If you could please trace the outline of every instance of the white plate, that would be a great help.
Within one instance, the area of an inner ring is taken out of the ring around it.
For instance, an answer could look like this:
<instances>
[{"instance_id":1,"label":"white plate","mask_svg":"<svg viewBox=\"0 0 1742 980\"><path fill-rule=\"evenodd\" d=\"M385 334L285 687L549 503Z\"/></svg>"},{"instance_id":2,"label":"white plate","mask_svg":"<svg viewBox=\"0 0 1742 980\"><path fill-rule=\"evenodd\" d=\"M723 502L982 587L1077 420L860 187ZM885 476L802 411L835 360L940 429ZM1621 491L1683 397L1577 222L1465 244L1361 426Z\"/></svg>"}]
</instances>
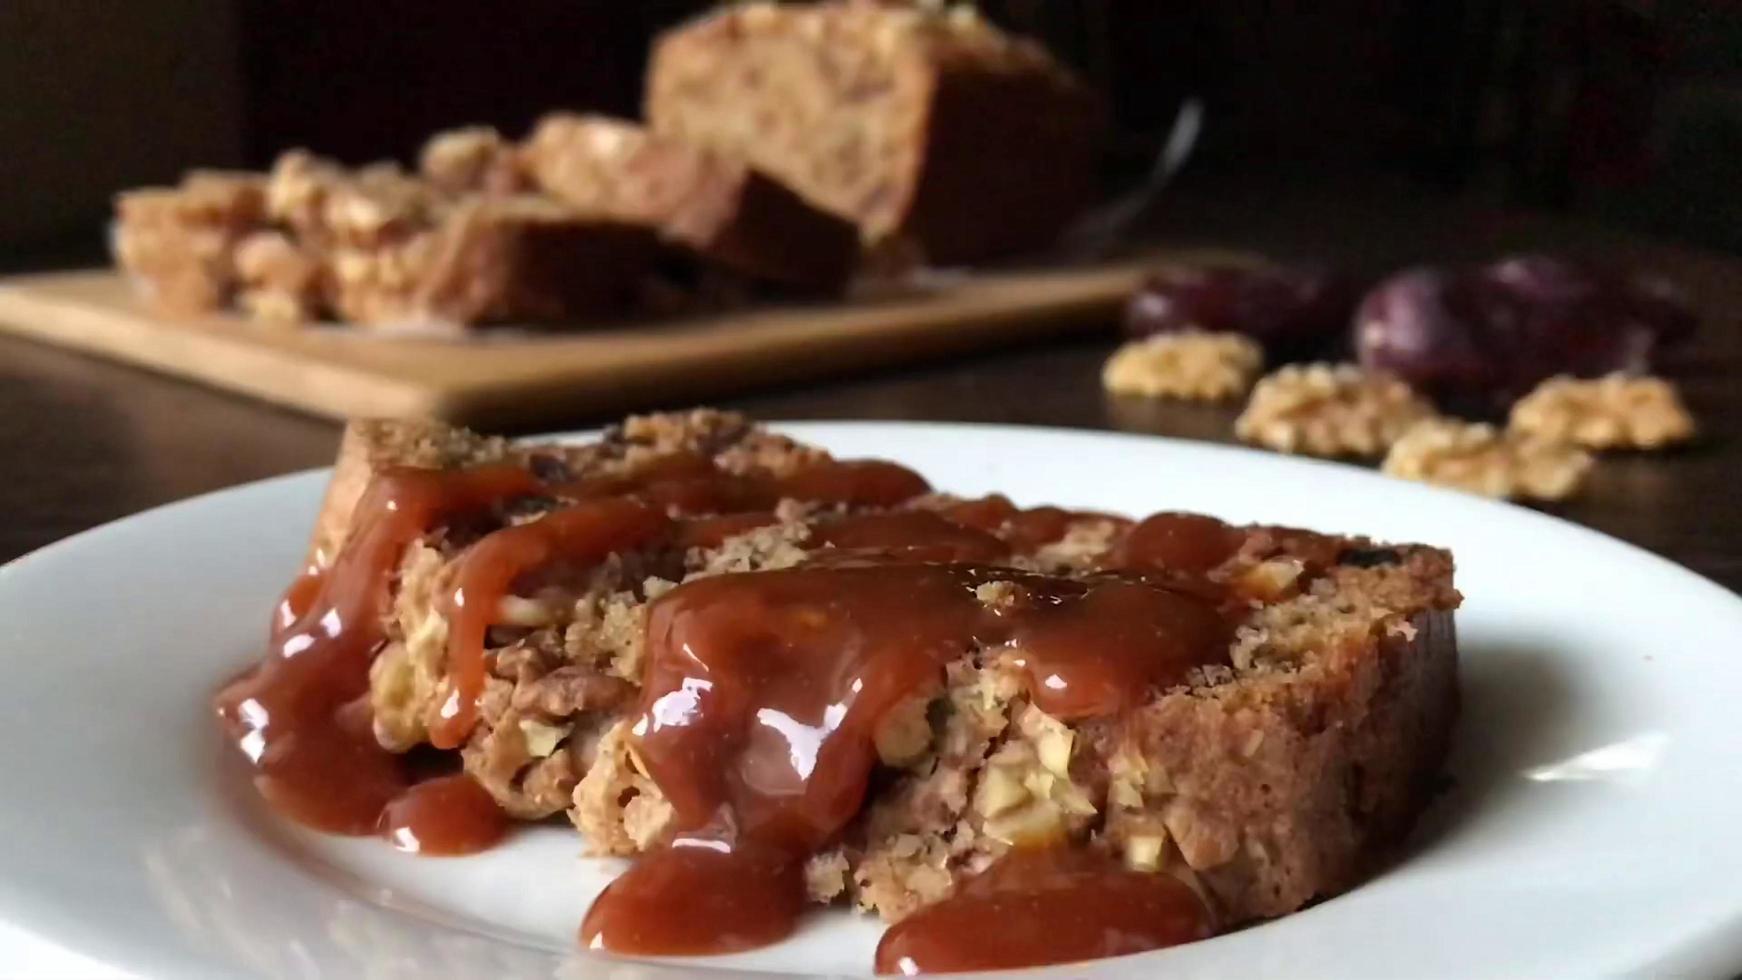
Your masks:
<instances>
[{"instance_id":1,"label":"white plate","mask_svg":"<svg viewBox=\"0 0 1742 980\"><path fill-rule=\"evenodd\" d=\"M1742 692L1742 599L1645 551L1527 510L1398 482L1353 468L1156 438L1021 428L847 423L785 426L843 455L892 457L920 469L942 489L1137 513L1174 508L1452 546L1457 556L1465 706L1452 765L1456 788L1434 806L1404 862L1346 895L1273 923L1177 949L1062 971L1070 975L1355 977L1730 974L1742 968L1742 789L1736 703ZM374 841L328 838L284 826L257 806L206 717L207 692L259 649L273 600L296 568L326 475L309 472L182 502L78 536L0 569L0 917L104 962L146 975L642 977L691 974L698 963L633 964L575 953L572 931L614 866L578 857L578 839L562 827L537 827L490 854L453 860L405 857ZM880 929L861 918L820 913L790 942L716 963L766 971L864 973Z\"/></svg>"}]
</instances>

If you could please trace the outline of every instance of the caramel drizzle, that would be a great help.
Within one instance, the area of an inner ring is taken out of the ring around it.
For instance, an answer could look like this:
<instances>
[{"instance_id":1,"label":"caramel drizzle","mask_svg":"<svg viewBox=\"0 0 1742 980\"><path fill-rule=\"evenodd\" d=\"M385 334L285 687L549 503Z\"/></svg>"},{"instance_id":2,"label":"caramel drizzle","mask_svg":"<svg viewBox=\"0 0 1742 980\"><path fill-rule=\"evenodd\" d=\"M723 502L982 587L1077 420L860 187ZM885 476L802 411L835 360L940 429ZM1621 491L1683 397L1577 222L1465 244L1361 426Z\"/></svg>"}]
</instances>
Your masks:
<instances>
[{"instance_id":1,"label":"caramel drizzle","mask_svg":"<svg viewBox=\"0 0 1742 980\"><path fill-rule=\"evenodd\" d=\"M1225 652L1228 630L1200 573L1229 555L1238 538L1219 521L1163 514L1137 525L1107 516L1121 534L1113 562L1156 571L1062 580L975 565L1031 551L1062 536L1083 515L1054 508L1018 509L1003 497L990 497L941 509L850 516L818 526L813 543L826 546L806 568L701 579L670 592L650 608L649 663L635 734L640 754L679 815L679 837L616 882L588 916L589 937L610 947L652 952L715 951L771 942L790 929L803 905L801 859L835 838L861 806L874 760L873 733L896 705L940 688L942 665L972 649L1003 649L1039 708L1066 721L1114 714ZM367 724L368 669L380 645L392 574L408 546L436 526L479 520L510 499L541 494L569 502L527 523L491 531L464 552L443 610L448 617L447 690L429 734L431 745L449 750L465 744L475 726L488 672L486 645L503 600L530 576L557 564L593 566L620 552L652 546L703 546L776 520L768 510L787 497L857 507L891 507L930 490L912 471L881 461L830 462L783 477L722 474L709 460L679 455L626 477L551 485L512 465L442 473L401 469L378 476L359 502L357 530L328 570L311 569L289 587L274 616L273 656L218 694L218 715L253 762L262 793L296 819L340 833L384 832L436 854L486 846L501 815L468 778L411 786L395 757L377 745ZM643 910L702 895L733 881L757 894L752 913L735 901L695 907L686 935L658 938L623 926ZM1015 605L989 607L975 591L996 581L1016 589ZM458 814L444 833L427 815Z\"/></svg>"}]
</instances>

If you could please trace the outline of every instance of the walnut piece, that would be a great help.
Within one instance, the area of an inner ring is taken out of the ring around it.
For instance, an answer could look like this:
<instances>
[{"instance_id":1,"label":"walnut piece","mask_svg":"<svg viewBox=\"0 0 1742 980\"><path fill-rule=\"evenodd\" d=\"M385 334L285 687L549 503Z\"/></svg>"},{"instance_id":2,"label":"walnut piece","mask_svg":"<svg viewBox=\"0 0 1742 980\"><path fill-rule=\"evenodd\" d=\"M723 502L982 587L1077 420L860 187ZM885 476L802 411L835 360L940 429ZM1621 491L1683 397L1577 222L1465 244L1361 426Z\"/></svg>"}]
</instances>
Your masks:
<instances>
[{"instance_id":1,"label":"walnut piece","mask_svg":"<svg viewBox=\"0 0 1742 980\"><path fill-rule=\"evenodd\" d=\"M1234 427L1239 439L1283 452L1327 456L1379 457L1413 424L1434 415L1433 408L1402 381L1388 374L1367 371L1350 364L1288 365L1260 380Z\"/></svg>"},{"instance_id":2,"label":"walnut piece","mask_svg":"<svg viewBox=\"0 0 1742 980\"><path fill-rule=\"evenodd\" d=\"M1106 362L1102 373L1104 388L1111 394L1213 401L1235 398L1249 389L1262 366L1262 349L1252 340L1239 334L1191 332L1157 335L1121 346Z\"/></svg>"},{"instance_id":3,"label":"walnut piece","mask_svg":"<svg viewBox=\"0 0 1742 980\"><path fill-rule=\"evenodd\" d=\"M1562 375L1544 381L1512 407L1509 427L1515 432L1596 449L1655 449L1687 441L1695 434L1695 424L1674 385L1663 378L1614 374L1596 379L1577 379Z\"/></svg>"},{"instance_id":4,"label":"walnut piece","mask_svg":"<svg viewBox=\"0 0 1742 980\"><path fill-rule=\"evenodd\" d=\"M531 189L531 182L521 163L518 149L502 137L495 129L485 126L476 126L441 132L430 138L421 151L419 159L419 173L434 186L450 193L477 192L506 195Z\"/></svg>"},{"instance_id":5,"label":"walnut piece","mask_svg":"<svg viewBox=\"0 0 1742 980\"><path fill-rule=\"evenodd\" d=\"M1592 455L1578 447L1526 434L1500 430L1486 423L1467 423L1449 419L1429 419L1416 424L1394 443L1382 467L1389 475L1451 487L1491 497L1562 500L1574 493L1592 467Z\"/></svg>"},{"instance_id":6,"label":"walnut piece","mask_svg":"<svg viewBox=\"0 0 1742 980\"><path fill-rule=\"evenodd\" d=\"M284 233L267 230L250 234L236 245L234 256L236 274L242 287L237 302L253 319L291 323L318 320L324 312L324 265L318 256L299 247Z\"/></svg>"}]
</instances>

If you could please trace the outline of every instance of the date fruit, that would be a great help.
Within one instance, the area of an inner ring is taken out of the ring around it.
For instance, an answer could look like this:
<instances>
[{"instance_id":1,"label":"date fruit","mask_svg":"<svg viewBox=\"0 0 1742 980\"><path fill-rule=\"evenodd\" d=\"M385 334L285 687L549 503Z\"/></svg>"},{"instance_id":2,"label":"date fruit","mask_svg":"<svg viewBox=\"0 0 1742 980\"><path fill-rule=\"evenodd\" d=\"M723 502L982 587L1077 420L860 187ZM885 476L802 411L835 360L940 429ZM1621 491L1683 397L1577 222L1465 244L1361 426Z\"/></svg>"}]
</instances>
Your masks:
<instances>
[{"instance_id":1,"label":"date fruit","mask_svg":"<svg viewBox=\"0 0 1742 980\"><path fill-rule=\"evenodd\" d=\"M1319 269L1276 266L1248 267L1227 266L1172 266L1156 271L1132 296L1126 308L1125 329L1133 337L1190 330L1241 333L1263 344L1273 361L1315 354L1319 348L1345 331L1355 304L1356 290L1347 279Z\"/></svg>"},{"instance_id":2,"label":"date fruit","mask_svg":"<svg viewBox=\"0 0 1742 980\"><path fill-rule=\"evenodd\" d=\"M1482 412L1501 410L1547 377L1564 373L1587 378L1615 371L1646 372L1656 352L1691 335L1696 321L1684 298L1663 280L1621 274L1603 267L1550 256L1526 254L1472 269L1422 268L1401 272L1379 283L1364 298L1355 316L1354 345L1362 366L1391 372L1445 405Z\"/></svg>"}]
</instances>

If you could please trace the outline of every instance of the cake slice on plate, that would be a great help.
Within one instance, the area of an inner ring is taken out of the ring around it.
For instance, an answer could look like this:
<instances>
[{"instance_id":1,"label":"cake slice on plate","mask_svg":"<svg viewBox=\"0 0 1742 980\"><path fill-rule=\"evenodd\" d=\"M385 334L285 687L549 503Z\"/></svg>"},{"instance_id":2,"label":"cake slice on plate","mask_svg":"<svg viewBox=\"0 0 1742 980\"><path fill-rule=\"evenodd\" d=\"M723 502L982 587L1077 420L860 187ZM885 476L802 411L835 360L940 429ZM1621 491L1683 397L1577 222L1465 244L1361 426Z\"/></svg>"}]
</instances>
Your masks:
<instances>
[{"instance_id":1,"label":"cake slice on plate","mask_svg":"<svg viewBox=\"0 0 1742 980\"><path fill-rule=\"evenodd\" d=\"M311 570L286 599L277 638L282 649L345 650L350 680L305 713L367 735L367 753L448 753L503 812L528 820L566 813L593 852L639 858L588 916L588 941L626 952L710 952L761 944L786 933L805 901L854 904L898 924L885 941L893 963L992 965L940 949L987 897L1014 889L1117 916L1154 906L1141 949L1288 912L1351 887L1389 855L1435 788L1458 705L1452 559L1439 549L1163 512L1141 520L940 493L896 463L842 460L725 412L701 411L631 418L591 443L515 444L433 424L355 423L349 430L311 551ZM1060 938L1063 959L1114 953L1090 933ZM219 702L239 738L259 733L234 690ZM257 696L288 669L270 659L241 695Z\"/></svg>"}]
</instances>

